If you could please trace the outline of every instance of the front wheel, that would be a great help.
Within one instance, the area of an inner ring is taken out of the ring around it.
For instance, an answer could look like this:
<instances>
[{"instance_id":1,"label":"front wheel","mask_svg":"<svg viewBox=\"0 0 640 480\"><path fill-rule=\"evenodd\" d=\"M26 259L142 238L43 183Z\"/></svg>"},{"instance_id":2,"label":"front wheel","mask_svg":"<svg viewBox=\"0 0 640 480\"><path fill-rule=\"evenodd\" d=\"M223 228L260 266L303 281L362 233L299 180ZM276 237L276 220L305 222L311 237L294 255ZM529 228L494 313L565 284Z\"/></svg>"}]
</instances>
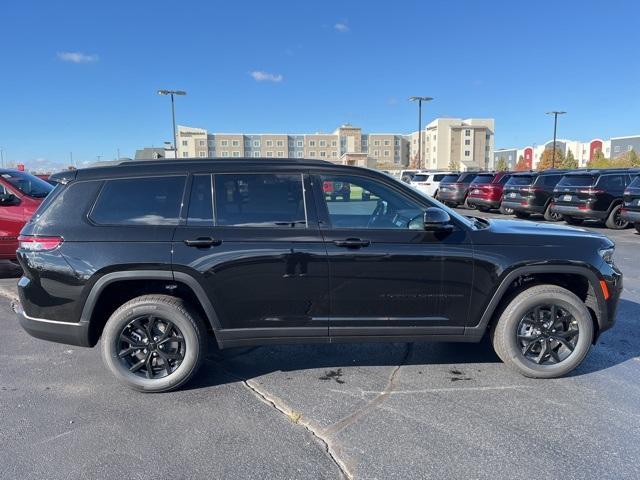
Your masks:
<instances>
[{"instance_id":1,"label":"front wheel","mask_svg":"<svg viewBox=\"0 0 640 480\"><path fill-rule=\"evenodd\" d=\"M553 378L565 375L573 370L583 361L589 350L593 339L594 331L592 318L583 301L570 291L555 285L538 285L527 289L513 298L501 315L492 332L493 346L498 356L507 364L525 376L535 378Z\"/></svg>"},{"instance_id":2,"label":"front wheel","mask_svg":"<svg viewBox=\"0 0 640 480\"><path fill-rule=\"evenodd\" d=\"M147 392L164 392L176 389L188 381L197 371L205 355L207 331L198 315L182 299L165 295L145 295L133 299L125 303L114 312L106 323L102 336L102 354L104 362L119 381L136 390Z\"/></svg>"},{"instance_id":3,"label":"front wheel","mask_svg":"<svg viewBox=\"0 0 640 480\"><path fill-rule=\"evenodd\" d=\"M628 221L623 219L621 213L622 207L622 203L614 207L611 211L605 222L606 227L612 229L619 230L624 229L628 227L629 223Z\"/></svg>"},{"instance_id":4,"label":"front wheel","mask_svg":"<svg viewBox=\"0 0 640 480\"><path fill-rule=\"evenodd\" d=\"M565 222L571 225L580 225L583 223L583 219L575 218L576 217L563 216Z\"/></svg>"}]
</instances>

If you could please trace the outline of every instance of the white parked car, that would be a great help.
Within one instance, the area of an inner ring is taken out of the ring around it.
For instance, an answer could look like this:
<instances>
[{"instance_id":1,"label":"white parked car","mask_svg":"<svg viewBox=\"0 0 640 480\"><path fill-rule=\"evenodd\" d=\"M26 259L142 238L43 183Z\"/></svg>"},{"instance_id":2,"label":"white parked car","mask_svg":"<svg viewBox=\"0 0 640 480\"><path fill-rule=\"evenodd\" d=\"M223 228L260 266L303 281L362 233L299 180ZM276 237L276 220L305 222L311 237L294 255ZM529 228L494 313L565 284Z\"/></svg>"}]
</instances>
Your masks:
<instances>
[{"instance_id":1,"label":"white parked car","mask_svg":"<svg viewBox=\"0 0 640 480\"><path fill-rule=\"evenodd\" d=\"M430 196L435 197L439 187L440 182L444 177L455 172L419 172L414 175L410 183L411 186Z\"/></svg>"}]
</instances>

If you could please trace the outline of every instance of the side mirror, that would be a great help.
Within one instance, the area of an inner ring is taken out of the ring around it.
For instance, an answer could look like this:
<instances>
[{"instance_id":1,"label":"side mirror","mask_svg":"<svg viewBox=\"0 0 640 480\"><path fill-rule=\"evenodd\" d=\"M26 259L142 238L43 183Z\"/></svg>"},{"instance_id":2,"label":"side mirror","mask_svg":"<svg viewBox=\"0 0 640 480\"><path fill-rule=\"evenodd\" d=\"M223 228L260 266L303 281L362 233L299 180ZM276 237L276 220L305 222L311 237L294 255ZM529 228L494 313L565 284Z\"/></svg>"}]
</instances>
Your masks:
<instances>
[{"instance_id":1,"label":"side mirror","mask_svg":"<svg viewBox=\"0 0 640 480\"><path fill-rule=\"evenodd\" d=\"M8 206L15 205L19 203L19 199L15 195L10 193L5 193L7 194L0 194L0 206Z\"/></svg>"},{"instance_id":2,"label":"side mirror","mask_svg":"<svg viewBox=\"0 0 640 480\"><path fill-rule=\"evenodd\" d=\"M424 213L423 219L425 231L439 231L452 230L453 228L450 222L450 217L447 212L439 208L433 207L428 207Z\"/></svg>"}]
</instances>

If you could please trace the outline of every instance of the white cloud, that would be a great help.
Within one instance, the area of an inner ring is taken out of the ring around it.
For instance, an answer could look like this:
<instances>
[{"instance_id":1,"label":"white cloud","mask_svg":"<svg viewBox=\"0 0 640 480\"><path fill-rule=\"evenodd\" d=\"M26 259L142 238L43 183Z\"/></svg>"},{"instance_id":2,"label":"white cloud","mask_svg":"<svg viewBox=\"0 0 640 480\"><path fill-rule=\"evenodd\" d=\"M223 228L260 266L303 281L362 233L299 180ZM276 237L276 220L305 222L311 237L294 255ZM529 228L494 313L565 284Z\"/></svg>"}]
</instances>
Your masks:
<instances>
[{"instance_id":1,"label":"white cloud","mask_svg":"<svg viewBox=\"0 0 640 480\"><path fill-rule=\"evenodd\" d=\"M83 63L88 63L97 62L99 58L97 54L87 54L80 52L57 52L57 58L62 61L74 63L78 64Z\"/></svg>"},{"instance_id":2,"label":"white cloud","mask_svg":"<svg viewBox=\"0 0 640 480\"><path fill-rule=\"evenodd\" d=\"M342 21L335 24L333 28L337 31L343 33L349 32L351 30L350 29L346 21Z\"/></svg>"},{"instance_id":3,"label":"white cloud","mask_svg":"<svg viewBox=\"0 0 640 480\"><path fill-rule=\"evenodd\" d=\"M259 82L267 81L270 82L278 83L283 80L283 76L280 74L276 74L260 71L251 71L250 74L253 79Z\"/></svg>"}]
</instances>

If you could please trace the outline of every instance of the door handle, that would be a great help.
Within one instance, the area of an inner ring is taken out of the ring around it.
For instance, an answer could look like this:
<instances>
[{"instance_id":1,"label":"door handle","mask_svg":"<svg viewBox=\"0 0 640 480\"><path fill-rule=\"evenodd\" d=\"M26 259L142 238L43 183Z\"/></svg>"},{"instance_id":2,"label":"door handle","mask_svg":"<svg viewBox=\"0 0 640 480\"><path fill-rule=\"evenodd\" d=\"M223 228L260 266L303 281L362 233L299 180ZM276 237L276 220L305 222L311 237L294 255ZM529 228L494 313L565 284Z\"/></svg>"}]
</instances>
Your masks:
<instances>
[{"instance_id":1,"label":"door handle","mask_svg":"<svg viewBox=\"0 0 640 480\"><path fill-rule=\"evenodd\" d=\"M357 248L366 247L371 244L370 240L366 240L355 238L348 238L344 240L334 240L334 244L339 247L350 248Z\"/></svg>"},{"instance_id":2,"label":"door handle","mask_svg":"<svg viewBox=\"0 0 640 480\"><path fill-rule=\"evenodd\" d=\"M187 246L201 248L205 248L222 244L222 240L215 239L211 237L199 237L196 239L187 239L183 241Z\"/></svg>"}]
</instances>

